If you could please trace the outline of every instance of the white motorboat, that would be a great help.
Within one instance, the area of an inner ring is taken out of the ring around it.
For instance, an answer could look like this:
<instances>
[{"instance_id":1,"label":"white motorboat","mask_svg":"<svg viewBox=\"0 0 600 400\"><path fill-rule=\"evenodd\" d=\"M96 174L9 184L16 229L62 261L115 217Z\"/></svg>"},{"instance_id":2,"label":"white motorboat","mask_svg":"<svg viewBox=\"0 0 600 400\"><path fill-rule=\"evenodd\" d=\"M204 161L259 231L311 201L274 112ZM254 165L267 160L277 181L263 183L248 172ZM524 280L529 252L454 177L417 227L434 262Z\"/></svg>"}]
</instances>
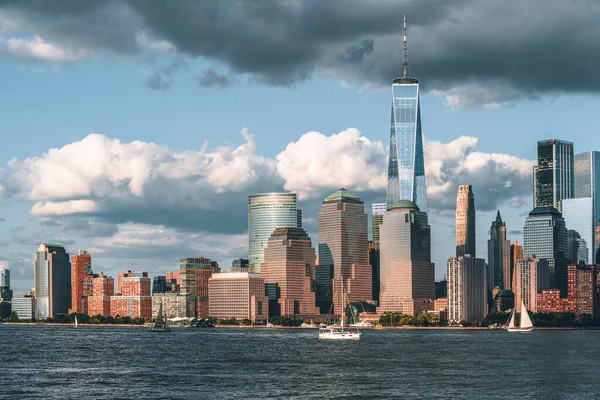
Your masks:
<instances>
[{"instance_id":1,"label":"white motorboat","mask_svg":"<svg viewBox=\"0 0 600 400\"><path fill-rule=\"evenodd\" d=\"M372 323L367 320L363 320L357 323L351 324L350 325L351 327L364 328L373 328L375 327Z\"/></svg>"}]
</instances>

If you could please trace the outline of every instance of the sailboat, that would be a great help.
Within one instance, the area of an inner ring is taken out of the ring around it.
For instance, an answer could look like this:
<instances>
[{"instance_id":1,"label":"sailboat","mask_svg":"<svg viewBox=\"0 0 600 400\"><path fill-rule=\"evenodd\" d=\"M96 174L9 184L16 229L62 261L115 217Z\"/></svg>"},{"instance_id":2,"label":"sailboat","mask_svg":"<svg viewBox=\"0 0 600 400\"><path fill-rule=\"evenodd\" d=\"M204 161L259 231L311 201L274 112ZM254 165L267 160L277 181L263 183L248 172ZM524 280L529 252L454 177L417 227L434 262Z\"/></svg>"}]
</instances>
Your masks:
<instances>
[{"instance_id":1,"label":"sailboat","mask_svg":"<svg viewBox=\"0 0 600 400\"><path fill-rule=\"evenodd\" d=\"M169 332L171 331L168 325L168 320L167 318L163 316L162 307L162 303L161 301L159 308L157 316L155 320L154 326L149 330L152 332Z\"/></svg>"},{"instance_id":2,"label":"sailboat","mask_svg":"<svg viewBox=\"0 0 600 400\"><path fill-rule=\"evenodd\" d=\"M344 328L344 322L345 317L344 313L345 307L345 301L343 279L341 282L342 294L341 292L342 304L342 311L341 318L339 326L329 326L323 327L319 329L319 339L330 340L360 340L360 333L356 327L354 330L348 330Z\"/></svg>"},{"instance_id":3,"label":"sailboat","mask_svg":"<svg viewBox=\"0 0 600 400\"><path fill-rule=\"evenodd\" d=\"M78 324L77 317L75 314L74 323L74 327L78 327Z\"/></svg>"},{"instance_id":4,"label":"sailboat","mask_svg":"<svg viewBox=\"0 0 600 400\"><path fill-rule=\"evenodd\" d=\"M509 322L507 328L506 328L508 332L529 332L533 330L533 325L523 301L521 303L521 314L520 323L517 327L515 323L516 315L516 307L514 307L510 317Z\"/></svg>"}]
</instances>

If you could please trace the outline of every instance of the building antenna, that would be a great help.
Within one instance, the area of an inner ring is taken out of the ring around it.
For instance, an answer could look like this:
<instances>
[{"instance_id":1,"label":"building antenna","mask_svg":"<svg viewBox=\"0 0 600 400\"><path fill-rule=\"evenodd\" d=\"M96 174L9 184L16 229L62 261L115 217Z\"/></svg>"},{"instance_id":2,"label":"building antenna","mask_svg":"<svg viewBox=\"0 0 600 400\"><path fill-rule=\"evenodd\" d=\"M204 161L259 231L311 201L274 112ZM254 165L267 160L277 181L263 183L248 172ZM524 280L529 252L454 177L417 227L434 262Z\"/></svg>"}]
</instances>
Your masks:
<instances>
[{"instance_id":1,"label":"building antenna","mask_svg":"<svg viewBox=\"0 0 600 400\"><path fill-rule=\"evenodd\" d=\"M406 17L404 14L404 30L403 51L403 78L407 78L407 32Z\"/></svg>"}]
</instances>

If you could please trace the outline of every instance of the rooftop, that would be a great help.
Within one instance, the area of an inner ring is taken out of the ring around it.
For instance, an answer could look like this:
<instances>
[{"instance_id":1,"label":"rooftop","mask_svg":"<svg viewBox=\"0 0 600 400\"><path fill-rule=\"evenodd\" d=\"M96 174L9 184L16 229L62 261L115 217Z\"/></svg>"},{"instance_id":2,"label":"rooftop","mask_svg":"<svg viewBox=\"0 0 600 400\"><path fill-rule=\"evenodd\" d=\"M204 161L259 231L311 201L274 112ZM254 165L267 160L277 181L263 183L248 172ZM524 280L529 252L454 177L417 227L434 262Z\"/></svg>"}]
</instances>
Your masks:
<instances>
[{"instance_id":1,"label":"rooftop","mask_svg":"<svg viewBox=\"0 0 600 400\"><path fill-rule=\"evenodd\" d=\"M400 209L413 209L418 211L419 209L417 205L413 202L409 200L399 200L392 205L391 210Z\"/></svg>"},{"instance_id":2,"label":"rooftop","mask_svg":"<svg viewBox=\"0 0 600 400\"><path fill-rule=\"evenodd\" d=\"M362 203L361 199L360 198L344 188L341 188L335 192L325 198L325 202L340 200L345 201L358 202Z\"/></svg>"},{"instance_id":3,"label":"rooftop","mask_svg":"<svg viewBox=\"0 0 600 400\"><path fill-rule=\"evenodd\" d=\"M549 207L538 207L533 209L529 214L529 216L540 215L554 214L560 216L561 214L556 208L548 206Z\"/></svg>"}]
</instances>

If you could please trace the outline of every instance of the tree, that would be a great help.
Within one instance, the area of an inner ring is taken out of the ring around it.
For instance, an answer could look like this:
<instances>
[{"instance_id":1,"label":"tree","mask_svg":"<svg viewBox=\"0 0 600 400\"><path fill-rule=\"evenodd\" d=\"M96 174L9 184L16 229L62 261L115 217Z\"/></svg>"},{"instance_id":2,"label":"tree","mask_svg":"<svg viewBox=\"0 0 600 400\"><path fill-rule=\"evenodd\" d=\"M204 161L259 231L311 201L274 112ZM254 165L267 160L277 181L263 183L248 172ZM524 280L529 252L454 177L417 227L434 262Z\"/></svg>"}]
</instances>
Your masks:
<instances>
[{"instance_id":1,"label":"tree","mask_svg":"<svg viewBox=\"0 0 600 400\"><path fill-rule=\"evenodd\" d=\"M14 311L12 311L10 315L6 320L8 322L20 322L20 321L16 312Z\"/></svg>"}]
</instances>

